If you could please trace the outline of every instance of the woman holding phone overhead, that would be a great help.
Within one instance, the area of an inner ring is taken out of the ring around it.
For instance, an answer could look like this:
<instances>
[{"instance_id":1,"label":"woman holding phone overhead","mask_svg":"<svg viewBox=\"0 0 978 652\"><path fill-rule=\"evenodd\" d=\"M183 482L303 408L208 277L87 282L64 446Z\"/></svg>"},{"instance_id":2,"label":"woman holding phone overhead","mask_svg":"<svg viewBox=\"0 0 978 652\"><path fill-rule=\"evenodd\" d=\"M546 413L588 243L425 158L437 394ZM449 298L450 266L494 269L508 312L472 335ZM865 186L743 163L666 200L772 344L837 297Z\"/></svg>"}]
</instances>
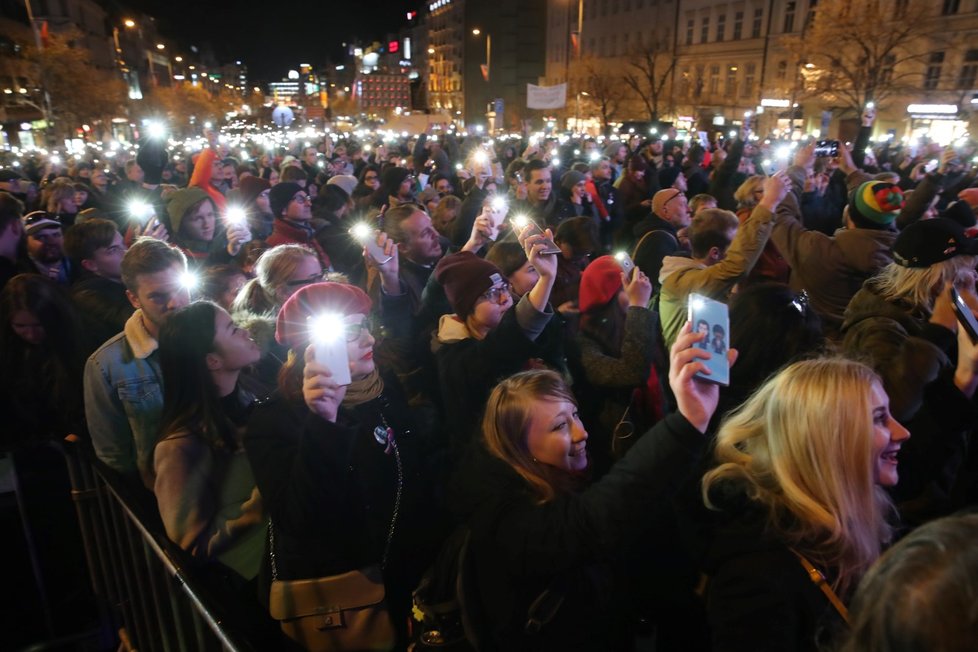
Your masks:
<instances>
[{"instance_id":1,"label":"woman holding phone overhead","mask_svg":"<svg viewBox=\"0 0 978 652\"><path fill-rule=\"evenodd\" d=\"M471 586L477 587L477 611L482 614L481 649L530 650L606 650L629 649L642 602L626 588L633 570L621 554L660 523L650 516L653 506L666 502L682 479L693 472L707 441L704 432L717 403L718 387L693 378L707 353L691 345L700 337L686 325L671 352L670 384L677 398L678 411L662 420L598 481L588 485L586 473L590 455L588 434L579 416L577 403L566 384L555 372L538 370L519 373L501 382L490 394L479 439L455 479L454 508L470 526L469 563ZM537 627L527 627L529 617L536 619Z\"/></svg>"},{"instance_id":2,"label":"woman holding phone overhead","mask_svg":"<svg viewBox=\"0 0 978 652\"><path fill-rule=\"evenodd\" d=\"M305 286L286 301L277 318L276 339L290 350L279 378L278 391L254 413L244 440L256 479L272 521L270 545L273 577L285 591L293 580L316 580L329 593L339 581L353 581L363 594L386 596L386 614L374 616L371 649L387 649L405 635L402 626L410 610L410 594L430 560L430 546L420 538L437 536L437 527L411 527L420 521L426 498L413 416L396 381L376 368L370 318L372 302L362 290L350 285L328 282ZM272 591L272 615L282 621L287 604L278 604ZM364 641L342 641L339 649L357 649ZM301 634L283 627L289 635L302 644ZM324 357L322 348L329 347L332 353ZM340 628L330 634L344 635Z\"/></svg>"}]
</instances>

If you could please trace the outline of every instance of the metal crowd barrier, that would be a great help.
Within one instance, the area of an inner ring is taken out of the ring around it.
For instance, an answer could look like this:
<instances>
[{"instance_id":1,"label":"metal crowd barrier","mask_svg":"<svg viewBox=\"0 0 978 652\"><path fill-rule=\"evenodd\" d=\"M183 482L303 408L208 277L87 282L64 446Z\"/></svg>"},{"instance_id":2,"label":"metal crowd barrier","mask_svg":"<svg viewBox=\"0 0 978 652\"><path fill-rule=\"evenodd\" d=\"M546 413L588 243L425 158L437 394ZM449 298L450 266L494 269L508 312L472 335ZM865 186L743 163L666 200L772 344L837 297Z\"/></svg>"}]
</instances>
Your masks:
<instances>
[{"instance_id":1,"label":"metal crowd barrier","mask_svg":"<svg viewBox=\"0 0 978 652\"><path fill-rule=\"evenodd\" d=\"M88 443L72 435L65 440L65 449L72 489L92 585L104 630L118 632L120 649L157 652L220 650L250 652L255 649L225 616L219 603L188 567L189 557L166 537L162 530L153 524L159 520L156 514L150 514L134 490L116 473L97 460Z\"/></svg>"}]
</instances>

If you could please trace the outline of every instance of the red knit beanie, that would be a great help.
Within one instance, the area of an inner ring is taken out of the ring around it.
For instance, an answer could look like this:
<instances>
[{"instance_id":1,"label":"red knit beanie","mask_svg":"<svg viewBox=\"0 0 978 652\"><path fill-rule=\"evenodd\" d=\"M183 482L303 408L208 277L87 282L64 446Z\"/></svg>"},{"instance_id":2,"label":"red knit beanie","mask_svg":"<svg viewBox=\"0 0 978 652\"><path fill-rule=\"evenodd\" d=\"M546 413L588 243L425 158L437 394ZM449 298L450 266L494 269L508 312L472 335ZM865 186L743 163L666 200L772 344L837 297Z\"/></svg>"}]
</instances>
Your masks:
<instances>
[{"instance_id":1,"label":"red knit beanie","mask_svg":"<svg viewBox=\"0 0 978 652\"><path fill-rule=\"evenodd\" d=\"M305 286L290 297L281 308L277 320L275 337L278 342L296 350L304 349L310 343L310 336L308 318L326 313L338 313L344 316L358 314L369 315L371 308L371 300L364 291L354 285L332 282L324 282Z\"/></svg>"},{"instance_id":2,"label":"red knit beanie","mask_svg":"<svg viewBox=\"0 0 978 652\"><path fill-rule=\"evenodd\" d=\"M464 319L472 312L479 297L492 287L504 281L505 277L497 266L469 252L461 252L441 258L434 271L436 280L442 285L449 302L457 316Z\"/></svg>"},{"instance_id":3,"label":"red knit beanie","mask_svg":"<svg viewBox=\"0 0 978 652\"><path fill-rule=\"evenodd\" d=\"M604 306L617 295L618 290L622 288L621 278L622 266L613 256L607 255L596 259L585 268L581 278L579 290L579 307L582 314Z\"/></svg>"}]
</instances>

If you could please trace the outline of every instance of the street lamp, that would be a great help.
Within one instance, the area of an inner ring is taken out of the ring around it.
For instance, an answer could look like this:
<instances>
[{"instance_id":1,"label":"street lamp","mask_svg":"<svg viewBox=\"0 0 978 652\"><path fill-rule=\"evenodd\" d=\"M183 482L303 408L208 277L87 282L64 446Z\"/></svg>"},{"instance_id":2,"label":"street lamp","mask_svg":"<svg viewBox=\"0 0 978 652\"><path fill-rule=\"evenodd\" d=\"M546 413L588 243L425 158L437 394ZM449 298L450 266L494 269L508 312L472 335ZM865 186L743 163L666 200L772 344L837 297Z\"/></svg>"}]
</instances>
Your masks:
<instances>
[{"instance_id":1,"label":"street lamp","mask_svg":"<svg viewBox=\"0 0 978 652\"><path fill-rule=\"evenodd\" d=\"M165 45L162 43L158 43L155 47L159 50L163 50L165 49Z\"/></svg>"},{"instance_id":2,"label":"street lamp","mask_svg":"<svg viewBox=\"0 0 978 652\"><path fill-rule=\"evenodd\" d=\"M484 76L487 83L489 82L490 78L491 47L491 34L487 33L486 36L486 51L484 71ZM478 28L474 28L471 33L475 36L480 36L482 31Z\"/></svg>"},{"instance_id":3,"label":"street lamp","mask_svg":"<svg viewBox=\"0 0 978 652\"><path fill-rule=\"evenodd\" d=\"M123 25L127 28L134 28L136 24L132 19L125 19Z\"/></svg>"}]
</instances>

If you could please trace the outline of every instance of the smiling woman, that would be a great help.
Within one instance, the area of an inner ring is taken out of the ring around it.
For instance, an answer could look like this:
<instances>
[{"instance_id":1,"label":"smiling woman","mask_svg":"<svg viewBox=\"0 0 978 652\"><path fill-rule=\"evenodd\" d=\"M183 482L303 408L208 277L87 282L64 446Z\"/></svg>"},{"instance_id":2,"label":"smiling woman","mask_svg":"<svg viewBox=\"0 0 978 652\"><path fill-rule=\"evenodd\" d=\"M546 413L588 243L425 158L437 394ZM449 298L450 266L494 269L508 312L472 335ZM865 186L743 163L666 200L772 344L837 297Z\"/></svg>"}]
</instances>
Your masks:
<instances>
[{"instance_id":1,"label":"smiling woman","mask_svg":"<svg viewBox=\"0 0 978 652\"><path fill-rule=\"evenodd\" d=\"M717 436L716 459L719 464L702 478L706 504L722 513L706 563L710 578L707 606L715 649L775 649L816 650L838 638L847 617L844 602L891 537L892 503L883 488L897 484L897 454L910 434L890 415L888 398L879 378L869 367L848 360L831 358L793 363L770 380L723 423Z\"/></svg>"},{"instance_id":2,"label":"smiling woman","mask_svg":"<svg viewBox=\"0 0 978 652\"><path fill-rule=\"evenodd\" d=\"M551 371L526 371L509 377L494 388L485 407L481 438L472 448L456 478L451 494L455 513L470 529L470 549L471 613L481 613L487 631L480 634L480 648L570 650L626 649L634 629L631 608L646 596L626 579L637 574L636 560L627 553L646 533L645 527L662 527L651 514L652 506L667 502L680 481L692 471L707 440L701 434L717 404L718 388L692 378L703 352L690 346L697 337L687 328L671 352L672 384L680 410L662 420L644 436L600 480L589 484L588 434L578 414L576 401L560 375ZM538 607L541 603L553 605L545 617ZM525 627L531 617L540 621L536 628Z\"/></svg>"}]
</instances>

